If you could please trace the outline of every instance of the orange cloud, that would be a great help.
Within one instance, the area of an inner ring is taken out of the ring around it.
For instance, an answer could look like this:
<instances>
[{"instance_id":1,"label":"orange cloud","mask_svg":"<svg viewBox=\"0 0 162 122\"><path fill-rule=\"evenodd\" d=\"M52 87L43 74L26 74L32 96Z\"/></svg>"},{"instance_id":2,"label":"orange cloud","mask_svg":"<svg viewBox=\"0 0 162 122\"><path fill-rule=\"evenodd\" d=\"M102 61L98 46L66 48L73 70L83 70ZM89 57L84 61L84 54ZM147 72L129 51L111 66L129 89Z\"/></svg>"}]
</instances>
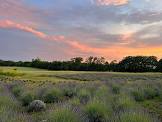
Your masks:
<instances>
[{"instance_id":1,"label":"orange cloud","mask_svg":"<svg viewBox=\"0 0 162 122\"><path fill-rule=\"evenodd\" d=\"M97 3L100 5L123 5L128 3L128 0L97 0Z\"/></svg>"},{"instance_id":2,"label":"orange cloud","mask_svg":"<svg viewBox=\"0 0 162 122\"><path fill-rule=\"evenodd\" d=\"M119 45L115 45L110 47L104 48L96 48L89 46L77 44L74 46L78 48L78 49L88 53L89 52L95 53L93 54L97 56L102 56L106 57L106 58L111 60L115 59L117 60L121 60L123 57L128 56L144 55L148 56L153 55L160 57L162 57L162 46L154 47L150 46L146 47L133 48L124 46L125 47L123 47Z\"/></svg>"}]
</instances>

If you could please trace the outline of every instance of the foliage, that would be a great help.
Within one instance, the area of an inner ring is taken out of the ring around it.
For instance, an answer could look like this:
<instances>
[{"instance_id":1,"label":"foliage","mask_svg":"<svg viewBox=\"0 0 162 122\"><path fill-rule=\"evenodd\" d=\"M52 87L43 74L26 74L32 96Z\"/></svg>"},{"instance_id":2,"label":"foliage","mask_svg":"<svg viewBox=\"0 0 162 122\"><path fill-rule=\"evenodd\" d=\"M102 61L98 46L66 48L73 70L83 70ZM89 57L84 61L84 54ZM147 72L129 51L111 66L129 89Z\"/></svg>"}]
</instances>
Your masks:
<instances>
[{"instance_id":1,"label":"foliage","mask_svg":"<svg viewBox=\"0 0 162 122\"><path fill-rule=\"evenodd\" d=\"M92 101L85 106L85 112L88 117L89 121L90 122L103 122L105 121L110 117L111 113L111 108L107 107L109 106L105 104L96 100L94 100Z\"/></svg>"},{"instance_id":2,"label":"foliage","mask_svg":"<svg viewBox=\"0 0 162 122\"><path fill-rule=\"evenodd\" d=\"M43 101L39 100L35 100L33 101L29 104L28 111L29 112L37 112L42 111L46 109L46 105Z\"/></svg>"},{"instance_id":3,"label":"foliage","mask_svg":"<svg viewBox=\"0 0 162 122\"><path fill-rule=\"evenodd\" d=\"M112 87L112 92L115 94L119 94L120 92L120 86L116 84L114 84L110 87Z\"/></svg>"},{"instance_id":4,"label":"foliage","mask_svg":"<svg viewBox=\"0 0 162 122\"><path fill-rule=\"evenodd\" d=\"M69 109L71 108L61 108L54 111L54 112L50 114L50 122L80 122L80 120L77 114L75 114L77 113L72 111L72 110Z\"/></svg>"},{"instance_id":5,"label":"foliage","mask_svg":"<svg viewBox=\"0 0 162 122\"><path fill-rule=\"evenodd\" d=\"M23 106L28 106L34 99L34 95L31 93L24 93L21 97L21 101Z\"/></svg>"},{"instance_id":6,"label":"foliage","mask_svg":"<svg viewBox=\"0 0 162 122\"><path fill-rule=\"evenodd\" d=\"M134 111L129 111L131 112L125 112L120 115L120 122L155 122L155 121L152 117L147 114L146 113L137 111L138 112Z\"/></svg>"},{"instance_id":7,"label":"foliage","mask_svg":"<svg viewBox=\"0 0 162 122\"><path fill-rule=\"evenodd\" d=\"M119 68L118 66L119 70L118 68L119 71L128 72L151 72L156 70L158 62L157 59L157 57L153 56L138 56L132 57L134 56L127 56L129 57L125 57L122 61L119 62Z\"/></svg>"},{"instance_id":8,"label":"foliage","mask_svg":"<svg viewBox=\"0 0 162 122\"><path fill-rule=\"evenodd\" d=\"M138 102L144 101L145 100L145 96L142 90L135 90L137 91L133 91L132 93L134 97L134 99Z\"/></svg>"},{"instance_id":9,"label":"foliage","mask_svg":"<svg viewBox=\"0 0 162 122\"><path fill-rule=\"evenodd\" d=\"M144 90L145 98L148 99L153 99L158 96L159 96L159 91L154 88L145 88Z\"/></svg>"},{"instance_id":10,"label":"foliage","mask_svg":"<svg viewBox=\"0 0 162 122\"><path fill-rule=\"evenodd\" d=\"M76 96L76 89L74 88L64 88L63 91L63 95L69 98L71 98L75 96Z\"/></svg>"},{"instance_id":11,"label":"foliage","mask_svg":"<svg viewBox=\"0 0 162 122\"><path fill-rule=\"evenodd\" d=\"M126 121L135 122L139 121L153 122L152 118L155 118L154 122L158 122L158 117L162 119L161 102L161 95L162 97L161 89L162 85L161 78L162 78L161 73L129 73L97 72L90 72L56 71L52 71L29 68L19 67L0 67L5 71L10 70L17 69L17 71L22 71L25 75L12 78L3 76L0 81L0 121L5 122L24 122L28 121L32 122L57 121L61 121L90 122L110 122L128 122ZM40 107L40 99L44 105L45 98L50 101L47 107ZM39 102L33 103L36 98ZM25 106L20 106L23 102ZM141 114L144 118L139 117ZM17 94L19 95L13 95L13 93ZM154 113L151 115L148 113ZM148 118L146 121L146 116ZM137 98L139 99L132 99Z\"/></svg>"},{"instance_id":12,"label":"foliage","mask_svg":"<svg viewBox=\"0 0 162 122\"><path fill-rule=\"evenodd\" d=\"M13 85L15 86L12 86L11 90L13 94L17 97L20 97L21 96L23 91L22 87L18 85Z\"/></svg>"},{"instance_id":13,"label":"foliage","mask_svg":"<svg viewBox=\"0 0 162 122\"><path fill-rule=\"evenodd\" d=\"M132 98L128 96L124 95L125 96L122 95L120 96L115 96L113 100L113 109L118 112L121 111L123 111L131 109L136 107L137 106Z\"/></svg>"},{"instance_id":14,"label":"foliage","mask_svg":"<svg viewBox=\"0 0 162 122\"><path fill-rule=\"evenodd\" d=\"M158 90L152 87L145 87L147 88L142 88L144 89L139 88L132 92L134 97L136 101L141 102L139 101L143 101L147 99L154 99L154 98L159 96L160 94Z\"/></svg>"},{"instance_id":15,"label":"foliage","mask_svg":"<svg viewBox=\"0 0 162 122\"><path fill-rule=\"evenodd\" d=\"M51 103L58 102L60 99L61 101L61 99L63 96L62 91L60 89L54 88L52 89L50 89L45 92L43 96L43 100L47 103Z\"/></svg>"},{"instance_id":16,"label":"foliage","mask_svg":"<svg viewBox=\"0 0 162 122\"><path fill-rule=\"evenodd\" d=\"M162 72L162 60L161 58L158 62L157 69L157 71Z\"/></svg>"},{"instance_id":17,"label":"foliage","mask_svg":"<svg viewBox=\"0 0 162 122\"><path fill-rule=\"evenodd\" d=\"M25 75L23 73L19 72L18 72L15 70L6 71L0 70L0 75L8 76L12 76L12 77L16 76L20 76Z\"/></svg>"},{"instance_id":18,"label":"foliage","mask_svg":"<svg viewBox=\"0 0 162 122\"><path fill-rule=\"evenodd\" d=\"M70 61L55 61L51 62L45 61L41 61L38 57L37 59L33 59L32 62L24 62L20 61L18 62L10 61L6 61L0 60L0 66L17 66L32 67L44 69L55 70L65 70L84 71L111 71L130 72L151 72L162 71L162 59L158 61L156 56L128 56L122 59L118 64L116 60L112 61L109 63L106 61L104 57L95 57L91 56L87 58L86 58L84 63L83 60L85 60L81 57L77 57L73 58L72 57ZM11 73L7 73L7 75L17 75L12 73ZM5 74L6 76L6 73Z\"/></svg>"},{"instance_id":19,"label":"foliage","mask_svg":"<svg viewBox=\"0 0 162 122\"><path fill-rule=\"evenodd\" d=\"M84 104L85 104L89 101L90 97L90 92L89 91L85 89L81 89L78 93L78 97L79 97L81 103Z\"/></svg>"},{"instance_id":20,"label":"foliage","mask_svg":"<svg viewBox=\"0 0 162 122\"><path fill-rule=\"evenodd\" d=\"M75 97L70 100L70 104L73 106L79 106L80 104L80 99L76 97Z\"/></svg>"}]
</instances>

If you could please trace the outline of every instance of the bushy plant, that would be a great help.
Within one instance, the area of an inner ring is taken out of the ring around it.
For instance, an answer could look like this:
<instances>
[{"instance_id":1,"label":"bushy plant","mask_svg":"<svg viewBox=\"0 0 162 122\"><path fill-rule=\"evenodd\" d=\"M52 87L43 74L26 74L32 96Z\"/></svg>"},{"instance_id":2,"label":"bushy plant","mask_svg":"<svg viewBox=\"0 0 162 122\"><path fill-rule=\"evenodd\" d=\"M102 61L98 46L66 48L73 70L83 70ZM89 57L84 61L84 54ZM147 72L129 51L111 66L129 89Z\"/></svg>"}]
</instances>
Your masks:
<instances>
[{"instance_id":1,"label":"bushy plant","mask_svg":"<svg viewBox=\"0 0 162 122\"><path fill-rule=\"evenodd\" d=\"M28 107L28 112L37 112L42 111L46 109L46 105L43 101L39 100L35 100L31 102Z\"/></svg>"},{"instance_id":2,"label":"bushy plant","mask_svg":"<svg viewBox=\"0 0 162 122\"><path fill-rule=\"evenodd\" d=\"M113 102L113 107L115 110L116 111L122 111L130 109L136 106L134 100L133 101L130 97L126 96L118 96L118 98L116 98Z\"/></svg>"},{"instance_id":3,"label":"bushy plant","mask_svg":"<svg viewBox=\"0 0 162 122\"><path fill-rule=\"evenodd\" d=\"M138 112L135 111L131 111L133 112L125 112L120 115L120 122L154 122L157 121L146 113L140 112L136 111Z\"/></svg>"},{"instance_id":4,"label":"bushy plant","mask_svg":"<svg viewBox=\"0 0 162 122\"><path fill-rule=\"evenodd\" d=\"M46 93L49 88L45 87L39 87L41 88L37 89L36 95L39 99L43 99L43 95Z\"/></svg>"},{"instance_id":5,"label":"bushy plant","mask_svg":"<svg viewBox=\"0 0 162 122\"><path fill-rule=\"evenodd\" d=\"M81 89L78 93L78 97L79 97L81 103L84 104L85 104L89 101L90 97L90 92L89 91L85 89Z\"/></svg>"},{"instance_id":6,"label":"bushy plant","mask_svg":"<svg viewBox=\"0 0 162 122\"><path fill-rule=\"evenodd\" d=\"M77 112L74 112L68 108L60 108L54 111L54 112L50 114L50 120L48 121L53 122L80 122L80 120L77 114L75 113Z\"/></svg>"},{"instance_id":7,"label":"bushy plant","mask_svg":"<svg viewBox=\"0 0 162 122\"><path fill-rule=\"evenodd\" d=\"M21 98L22 105L25 106L29 105L34 99L34 95L31 93L26 93L22 95Z\"/></svg>"},{"instance_id":8,"label":"bushy plant","mask_svg":"<svg viewBox=\"0 0 162 122\"><path fill-rule=\"evenodd\" d=\"M21 88L19 85L15 85L13 86L12 86L11 90L13 94L17 97L20 97L23 92L22 86Z\"/></svg>"},{"instance_id":9,"label":"bushy plant","mask_svg":"<svg viewBox=\"0 0 162 122\"><path fill-rule=\"evenodd\" d=\"M159 98L161 102L162 100L162 91L160 89L159 91Z\"/></svg>"},{"instance_id":10,"label":"bushy plant","mask_svg":"<svg viewBox=\"0 0 162 122\"><path fill-rule=\"evenodd\" d=\"M110 117L111 113L111 109L112 108L108 107L109 106L105 104L96 100L91 101L93 102L88 103L85 107L85 112L88 118L89 122L104 122Z\"/></svg>"},{"instance_id":11,"label":"bushy plant","mask_svg":"<svg viewBox=\"0 0 162 122\"><path fill-rule=\"evenodd\" d=\"M71 98L75 96L76 96L76 89L72 88L66 88L64 89L63 90L63 95L69 98Z\"/></svg>"},{"instance_id":12,"label":"bushy plant","mask_svg":"<svg viewBox=\"0 0 162 122\"><path fill-rule=\"evenodd\" d=\"M158 96L159 96L159 91L154 88L145 88L144 90L145 98L148 99L153 99Z\"/></svg>"},{"instance_id":13,"label":"bushy plant","mask_svg":"<svg viewBox=\"0 0 162 122\"><path fill-rule=\"evenodd\" d=\"M96 98L100 99L107 98L104 96L109 96L109 88L107 86L103 85L104 86L100 86L97 90L96 88L96 91L94 95Z\"/></svg>"},{"instance_id":14,"label":"bushy plant","mask_svg":"<svg viewBox=\"0 0 162 122\"><path fill-rule=\"evenodd\" d=\"M63 94L62 93L60 89L54 88L56 89L53 89L47 90L43 96L43 100L47 103L52 103L57 102L62 99Z\"/></svg>"},{"instance_id":15,"label":"bushy plant","mask_svg":"<svg viewBox=\"0 0 162 122\"><path fill-rule=\"evenodd\" d=\"M145 100L145 96L143 90L136 90L132 92L134 98L137 102L141 102Z\"/></svg>"},{"instance_id":16,"label":"bushy plant","mask_svg":"<svg viewBox=\"0 0 162 122\"><path fill-rule=\"evenodd\" d=\"M119 94L120 92L120 86L118 85L114 84L110 87L112 87L112 92L115 94Z\"/></svg>"},{"instance_id":17,"label":"bushy plant","mask_svg":"<svg viewBox=\"0 0 162 122\"><path fill-rule=\"evenodd\" d=\"M80 99L76 97L75 97L70 100L70 104L73 106L79 106L80 104Z\"/></svg>"},{"instance_id":18,"label":"bushy plant","mask_svg":"<svg viewBox=\"0 0 162 122\"><path fill-rule=\"evenodd\" d=\"M25 116L24 118L23 113L22 110L20 114L20 107L12 98L8 96L4 96L0 94L0 122L25 122Z\"/></svg>"}]
</instances>

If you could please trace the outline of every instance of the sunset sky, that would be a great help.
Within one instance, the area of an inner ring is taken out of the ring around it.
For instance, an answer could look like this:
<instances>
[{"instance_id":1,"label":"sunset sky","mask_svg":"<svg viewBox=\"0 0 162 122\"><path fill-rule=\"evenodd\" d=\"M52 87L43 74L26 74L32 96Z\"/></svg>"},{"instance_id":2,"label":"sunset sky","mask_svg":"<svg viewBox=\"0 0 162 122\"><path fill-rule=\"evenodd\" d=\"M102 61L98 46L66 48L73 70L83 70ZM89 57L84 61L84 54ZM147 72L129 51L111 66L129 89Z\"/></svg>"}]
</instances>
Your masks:
<instances>
[{"instance_id":1,"label":"sunset sky","mask_svg":"<svg viewBox=\"0 0 162 122\"><path fill-rule=\"evenodd\" d=\"M112 60L114 59L119 60L123 57L130 55L155 55L162 59L162 0L0 0L0 59L7 60L29 60L38 57L44 60L66 60L78 56L84 57L93 56L104 56L108 60Z\"/></svg>"}]
</instances>

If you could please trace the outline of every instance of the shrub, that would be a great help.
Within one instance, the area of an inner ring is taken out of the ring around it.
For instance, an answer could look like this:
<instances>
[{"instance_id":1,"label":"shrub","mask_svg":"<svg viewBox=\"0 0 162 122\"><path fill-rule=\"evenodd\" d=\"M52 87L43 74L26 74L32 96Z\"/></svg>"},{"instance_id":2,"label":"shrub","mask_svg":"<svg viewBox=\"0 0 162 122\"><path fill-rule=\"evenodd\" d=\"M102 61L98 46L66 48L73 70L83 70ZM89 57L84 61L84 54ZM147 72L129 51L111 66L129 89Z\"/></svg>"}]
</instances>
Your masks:
<instances>
[{"instance_id":1,"label":"shrub","mask_svg":"<svg viewBox=\"0 0 162 122\"><path fill-rule=\"evenodd\" d=\"M43 99L43 95L47 92L48 88L46 87L41 87L37 90L36 95L39 99Z\"/></svg>"},{"instance_id":2,"label":"shrub","mask_svg":"<svg viewBox=\"0 0 162 122\"><path fill-rule=\"evenodd\" d=\"M117 99L113 101L113 107L115 110L116 111L122 111L127 110L131 108L135 107L135 103L130 97L126 96L118 96L118 98Z\"/></svg>"},{"instance_id":3,"label":"shrub","mask_svg":"<svg viewBox=\"0 0 162 122\"><path fill-rule=\"evenodd\" d=\"M132 92L134 98L137 102L141 102L144 101L145 97L145 96L142 90L137 90Z\"/></svg>"},{"instance_id":4,"label":"shrub","mask_svg":"<svg viewBox=\"0 0 162 122\"><path fill-rule=\"evenodd\" d=\"M43 98L46 103L50 103L59 102L57 101L61 100L62 96L63 96L61 91L60 90L55 88L56 89L53 89L46 91L43 97Z\"/></svg>"},{"instance_id":5,"label":"shrub","mask_svg":"<svg viewBox=\"0 0 162 122\"><path fill-rule=\"evenodd\" d=\"M119 86L115 84L113 84L112 87L112 92L115 94L119 94L120 92L120 86Z\"/></svg>"},{"instance_id":6,"label":"shrub","mask_svg":"<svg viewBox=\"0 0 162 122\"><path fill-rule=\"evenodd\" d=\"M46 109L46 105L43 101L39 100L35 100L33 101L29 104L28 111L29 112L37 112L42 111Z\"/></svg>"},{"instance_id":7,"label":"shrub","mask_svg":"<svg viewBox=\"0 0 162 122\"><path fill-rule=\"evenodd\" d=\"M17 85L16 85L12 87L11 89L12 93L17 97L20 97L23 91L21 87Z\"/></svg>"},{"instance_id":8,"label":"shrub","mask_svg":"<svg viewBox=\"0 0 162 122\"><path fill-rule=\"evenodd\" d=\"M148 99L154 99L156 97L160 96L160 91L158 89L154 88L147 87L149 88L144 88L143 90L141 89L137 89L137 90L132 92L134 97L136 101L141 102L139 101L144 101L146 99L150 100Z\"/></svg>"},{"instance_id":9,"label":"shrub","mask_svg":"<svg viewBox=\"0 0 162 122\"><path fill-rule=\"evenodd\" d=\"M111 110L108 106L103 103L96 101L91 101L93 102L88 103L85 108L85 112L89 120L89 122L103 122L105 121L109 118L111 114Z\"/></svg>"},{"instance_id":10,"label":"shrub","mask_svg":"<svg viewBox=\"0 0 162 122\"><path fill-rule=\"evenodd\" d=\"M159 98L162 102L162 91L159 91Z\"/></svg>"},{"instance_id":11,"label":"shrub","mask_svg":"<svg viewBox=\"0 0 162 122\"><path fill-rule=\"evenodd\" d=\"M120 122L154 122L157 121L153 119L155 118L153 118L146 114L147 113L132 111L134 112L125 112L120 115Z\"/></svg>"},{"instance_id":12,"label":"shrub","mask_svg":"<svg viewBox=\"0 0 162 122\"><path fill-rule=\"evenodd\" d=\"M26 121L24 115L23 117L23 113L24 112L20 113L20 107L12 98L8 96L0 95L0 122L24 122Z\"/></svg>"},{"instance_id":13,"label":"shrub","mask_svg":"<svg viewBox=\"0 0 162 122\"><path fill-rule=\"evenodd\" d=\"M103 85L104 86L101 86L96 90L95 95L96 98L100 99L107 98L104 96L109 96L109 88L107 86Z\"/></svg>"},{"instance_id":14,"label":"shrub","mask_svg":"<svg viewBox=\"0 0 162 122\"><path fill-rule=\"evenodd\" d=\"M50 118L50 122L80 122L79 118L77 114L71 110L67 108L61 108L59 109L58 109L52 113L51 112Z\"/></svg>"},{"instance_id":15,"label":"shrub","mask_svg":"<svg viewBox=\"0 0 162 122\"><path fill-rule=\"evenodd\" d=\"M26 106L30 104L34 99L34 95L30 93L26 93L22 95L21 100L23 106Z\"/></svg>"},{"instance_id":16,"label":"shrub","mask_svg":"<svg viewBox=\"0 0 162 122\"><path fill-rule=\"evenodd\" d=\"M73 106L79 106L80 104L80 99L76 97L74 97L74 98L70 100L70 104Z\"/></svg>"},{"instance_id":17,"label":"shrub","mask_svg":"<svg viewBox=\"0 0 162 122\"><path fill-rule=\"evenodd\" d=\"M80 101L82 104L86 104L89 100L90 99L90 95L89 91L88 91L84 89L83 89L78 92L78 96L80 100Z\"/></svg>"},{"instance_id":18,"label":"shrub","mask_svg":"<svg viewBox=\"0 0 162 122\"><path fill-rule=\"evenodd\" d=\"M63 95L67 97L71 98L75 96L76 96L76 89L69 88L65 88L63 91Z\"/></svg>"},{"instance_id":19,"label":"shrub","mask_svg":"<svg viewBox=\"0 0 162 122\"><path fill-rule=\"evenodd\" d=\"M159 94L158 90L157 90L153 88L145 88L144 90L145 98L148 99L153 99L158 96L159 96Z\"/></svg>"}]
</instances>

